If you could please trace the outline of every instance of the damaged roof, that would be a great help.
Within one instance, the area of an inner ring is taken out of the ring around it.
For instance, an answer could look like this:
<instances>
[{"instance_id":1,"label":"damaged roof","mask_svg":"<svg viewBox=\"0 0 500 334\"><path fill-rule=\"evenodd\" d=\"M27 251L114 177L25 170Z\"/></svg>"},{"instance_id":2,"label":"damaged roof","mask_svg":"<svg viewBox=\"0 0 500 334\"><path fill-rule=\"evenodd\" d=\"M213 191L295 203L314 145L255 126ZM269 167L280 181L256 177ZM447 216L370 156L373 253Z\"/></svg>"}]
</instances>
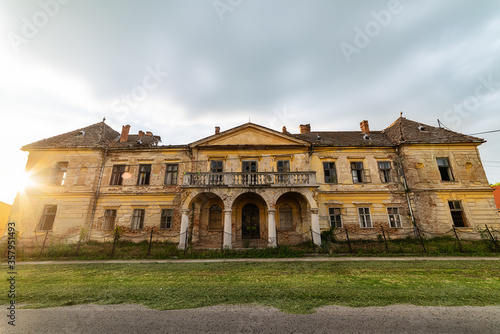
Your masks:
<instances>
[{"instance_id":1,"label":"damaged roof","mask_svg":"<svg viewBox=\"0 0 500 334\"><path fill-rule=\"evenodd\" d=\"M103 122L100 122L95 124L59 135L41 140L24 146L21 149L25 151L33 149L58 148L93 148L102 146L108 144L121 134L119 133Z\"/></svg>"},{"instance_id":2,"label":"damaged roof","mask_svg":"<svg viewBox=\"0 0 500 334\"><path fill-rule=\"evenodd\" d=\"M416 122L405 118L406 117L400 117L391 125L382 131L382 133L388 136L394 143L398 145L406 143L428 143L437 144L460 143L482 143L486 141L484 139L466 135L443 128L430 126L425 124Z\"/></svg>"},{"instance_id":3,"label":"damaged roof","mask_svg":"<svg viewBox=\"0 0 500 334\"><path fill-rule=\"evenodd\" d=\"M385 135L380 131L371 131L366 135L360 131L318 131L314 132L310 132L301 134L291 134L293 137L307 141L314 144L316 146L388 146L394 146L394 143Z\"/></svg>"}]
</instances>

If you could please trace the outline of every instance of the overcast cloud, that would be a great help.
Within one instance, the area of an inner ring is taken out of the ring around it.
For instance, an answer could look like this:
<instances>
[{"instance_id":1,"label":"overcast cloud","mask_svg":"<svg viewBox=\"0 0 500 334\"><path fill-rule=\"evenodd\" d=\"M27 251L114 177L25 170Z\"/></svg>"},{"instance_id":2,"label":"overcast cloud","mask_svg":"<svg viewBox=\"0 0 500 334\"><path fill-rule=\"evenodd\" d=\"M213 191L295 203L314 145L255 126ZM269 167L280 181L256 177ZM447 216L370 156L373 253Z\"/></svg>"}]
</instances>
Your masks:
<instances>
[{"instance_id":1,"label":"overcast cloud","mask_svg":"<svg viewBox=\"0 0 500 334\"><path fill-rule=\"evenodd\" d=\"M133 132L149 130L162 136L163 144L184 144L212 134L215 124L223 130L250 121L279 130L284 124L291 132L297 132L300 123L311 123L312 130L358 130L360 120L369 119L371 129L380 130L390 125L403 112L405 117L434 126L438 119L452 130L468 134L500 129L500 1L457 1L403 0L399 1L283 0L183 0L157 1L3 0L0 5L0 104L3 144L2 157L11 156L15 169L23 168L25 156L17 151L22 145L98 122L106 116L106 122L119 131L122 124L130 124ZM490 183L500 181L500 132L480 136L489 141L480 148ZM3 163L4 176L11 167Z\"/></svg>"}]
</instances>

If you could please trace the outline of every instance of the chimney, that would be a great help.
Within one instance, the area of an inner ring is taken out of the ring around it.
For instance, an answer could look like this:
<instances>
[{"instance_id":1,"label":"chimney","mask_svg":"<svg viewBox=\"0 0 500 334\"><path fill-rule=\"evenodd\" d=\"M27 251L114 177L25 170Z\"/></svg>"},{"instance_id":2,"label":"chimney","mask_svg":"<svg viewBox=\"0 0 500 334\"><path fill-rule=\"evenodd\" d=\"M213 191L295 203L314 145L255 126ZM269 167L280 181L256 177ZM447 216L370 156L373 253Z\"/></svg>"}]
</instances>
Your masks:
<instances>
[{"instance_id":1,"label":"chimney","mask_svg":"<svg viewBox=\"0 0 500 334\"><path fill-rule=\"evenodd\" d=\"M311 129L310 124L301 124L300 127L300 134L309 133L311 132Z\"/></svg>"},{"instance_id":2,"label":"chimney","mask_svg":"<svg viewBox=\"0 0 500 334\"><path fill-rule=\"evenodd\" d=\"M140 129L138 135L139 133L139 137L142 137L146 134L141 130Z\"/></svg>"},{"instance_id":3,"label":"chimney","mask_svg":"<svg viewBox=\"0 0 500 334\"><path fill-rule=\"evenodd\" d=\"M128 140L128 138L130 127L130 125L126 125L122 126L122 132L120 138L120 143L129 141Z\"/></svg>"},{"instance_id":4,"label":"chimney","mask_svg":"<svg viewBox=\"0 0 500 334\"><path fill-rule=\"evenodd\" d=\"M217 126L215 128L215 134L219 134L220 132L220 128L221 127Z\"/></svg>"},{"instance_id":5,"label":"chimney","mask_svg":"<svg viewBox=\"0 0 500 334\"><path fill-rule=\"evenodd\" d=\"M367 120L362 120L364 121L360 122L360 126L361 132L365 133L363 134L368 134L369 132L369 125Z\"/></svg>"},{"instance_id":6,"label":"chimney","mask_svg":"<svg viewBox=\"0 0 500 334\"><path fill-rule=\"evenodd\" d=\"M153 133L151 131L147 131L146 134L146 136L153 136Z\"/></svg>"},{"instance_id":7,"label":"chimney","mask_svg":"<svg viewBox=\"0 0 500 334\"><path fill-rule=\"evenodd\" d=\"M288 132L286 126L283 126L282 129L282 133L287 134Z\"/></svg>"}]
</instances>

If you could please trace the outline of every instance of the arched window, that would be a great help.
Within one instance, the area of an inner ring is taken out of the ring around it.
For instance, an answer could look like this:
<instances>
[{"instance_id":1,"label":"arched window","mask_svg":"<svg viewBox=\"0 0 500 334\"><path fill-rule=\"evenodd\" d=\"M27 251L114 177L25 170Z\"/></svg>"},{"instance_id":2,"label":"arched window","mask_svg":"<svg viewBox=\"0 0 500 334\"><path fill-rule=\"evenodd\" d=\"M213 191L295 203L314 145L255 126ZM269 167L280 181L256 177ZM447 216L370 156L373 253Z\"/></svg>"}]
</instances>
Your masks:
<instances>
[{"instance_id":1,"label":"arched window","mask_svg":"<svg viewBox=\"0 0 500 334\"><path fill-rule=\"evenodd\" d=\"M288 230L293 229L293 218L292 209L290 205L285 203L280 206L279 211L279 225L280 229L284 230Z\"/></svg>"},{"instance_id":2,"label":"arched window","mask_svg":"<svg viewBox=\"0 0 500 334\"><path fill-rule=\"evenodd\" d=\"M222 209L219 205L215 204L210 207L209 212L209 222L208 229L211 230L217 230L221 229L222 223Z\"/></svg>"}]
</instances>

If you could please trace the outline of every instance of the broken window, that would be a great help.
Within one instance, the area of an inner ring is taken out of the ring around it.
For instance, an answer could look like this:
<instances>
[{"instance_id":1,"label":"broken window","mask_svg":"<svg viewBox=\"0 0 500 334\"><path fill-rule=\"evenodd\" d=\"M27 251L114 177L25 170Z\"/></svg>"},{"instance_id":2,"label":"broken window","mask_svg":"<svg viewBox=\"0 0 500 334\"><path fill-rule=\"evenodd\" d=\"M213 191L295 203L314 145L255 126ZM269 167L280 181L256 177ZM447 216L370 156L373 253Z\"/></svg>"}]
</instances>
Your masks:
<instances>
[{"instance_id":1,"label":"broken window","mask_svg":"<svg viewBox=\"0 0 500 334\"><path fill-rule=\"evenodd\" d=\"M341 213L341 209L339 208L329 208L329 216L331 227L342 228L342 222Z\"/></svg>"},{"instance_id":2,"label":"broken window","mask_svg":"<svg viewBox=\"0 0 500 334\"><path fill-rule=\"evenodd\" d=\"M242 172L245 173L256 173L257 171L257 161L243 161L242 164ZM243 180L244 184L251 184L253 185L258 183L257 180L257 175L253 174L254 175L245 175L243 176Z\"/></svg>"},{"instance_id":3,"label":"broken window","mask_svg":"<svg viewBox=\"0 0 500 334\"><path fill-rule=\"evenodd\" d=\"M134 209L131 224L131 228L132 230L136 230L143 229L144 224L145 210L146 209Z\"/></svg>"},{"instance_id":4,"label":"broken window","mask_svg":"<svg viewBox=\"0 0 500 334\"><path fill-rule=\"evenodd\" d=\"M162 209L161 212L160 229L170 229L172 228L173 210L174 209Z\"/></svg>"},{"instance_id":5,"label":"broken window","mask_svg":"<svg viewBox=\"0 0 500 334\"><path fill-rule=\"evenodd\" d=\"M463 210L461 205L461 201L449 201L449 206L454 226L457 227L466 227L466 224Z\"/></svg>"},{"instance_id":6,"label":"broken window","mask_svg":"<svg viewBox=\"0 0 500 334\"><path fill-rule=\"evenodd\" d=\"M280 229L286 230L290 230L293 229L293 216L292 207L288 204L285 203L280 206L279 211L279 223Z\"/></svg>"},{"instance_id":7,"label":"broken window","mask_svg":"<svg viewBox=\"0 0 500 334\"><path fill-rule=\"evenodd\" d=\"M365 179L365 175L364 171L363 162L351 162L351 169L352 173L353 183L361 183L366 182Z\"/></svg>"},{"instance_id":8,"label":"broken window","mask_svg":"<svg viewBox=\"0 0 500 334\"><path fill-rule=\"evenodd\" d=\"M166 167L165 181L165 185L175 185L177 184L178 174L178 164L167 164Z\"/></svg>"},{"instance_id":9,"label":"broken window","mask_svg":"<svg viewBox=\"0 0 500 334\"><path fill-rule=\"evenodd\" d=\"M372 226L371 218L370 213L370 208L366 207L362 207L358 208L358 213L359 217L360 227L365 228L371 228Z\"/></svg>"},{"instance_id":10,"label":"broken window","mask_svg":"<svg viewBox=\"0 0 500 334\"><path fill-rule=\"evenodd\" d=\"M39 230L43 230L45 231L52 230L57 210L57 205L45 205L42 217L39 224Z\"/></svg>"},{"instance_id":11,"label":"broken window","mask_svg":"<svg viewBox=\"0 0 500 334\"><path fill-rule=\"evenodd\" d=\"M53 183L55 185L65 185L67 174L67 172L68 162L58 162L56 165L56 169L54 174Z\"/></svg>"},{"instance_id":12,"label":"broken window","mask_svg":"<svg viewBox=\"0 0 500 334\"><path fill-rule=\"evenodd\" d=\"M123 181L123 174L125 173L127 165L114 165L112 171L110 182L110 185L122 185Z\"/></svg>"},{"instance_id":13,"label":"broken window","mask_svg":"<svg viewBox=\"0 0 500 334\"><path fill-rule=\"evenodd\" d=\"M289 183L290 179L290 175L289 174L280 174L282 173L289 173L290 171L290 161L288 160L281 160L277 161L277 172L280 173L278 176L278 182L282 184L284 184Z\"/></svg>"},{"instance_id":14,"label":"broken window","mask_svg":"<svg viewBox=\"0 0 500 334\"><path fill-rule=\"evenodd\" d=\"M208 229L211 230L220 230L222 225L222 209L219 205L215 204L210 207L209 212L209 222Z\"/></svg>"},{"instance_id":15,"label":"broken window","mask_svg":"<svg viewBox=\"0 0 500 334\"><path fill-rule=\"evenodd\" d=\"M448 158L437 158L437 163L441 178L442 181L454 181L450 166Z\"/></svg>"},{"instance_id":16,"label":"broken window","mask_svg":"<svg viewBox=\"0 0 500 334\"><path fill-rule=\"evenodd\" d=\"M113 230L114 228L117 214L117 210L115 209L106 209L104 214L104 218L102 228L104 230Z\"/></svg>"},{"instance_id":17,"label":"broken window","mask_svg":"<svg viewBox=\"0 0 500 334\"><path fill-rule=\"evenodd\" d=\"M391 163L389 162L378 162L379 169L381 182L385 183L392 182L391 167Z\"/></svg>"},{"instance_id":18,"label":"broken window","mask_svg":"<svg viewBox=\"0 0 500 334\"><path fill-rule=\"evenodd\" d=\"M223 171L223 161L221 160L213 160L211 161L210 162L210 172L215 174L216 173L218 174L216 175L209 175L209 183L215 185L219 184L223 184L223 175L221 174Z\"/></svg>"},{"instance_id":19,"label":"broken window","mask_svg":"<svg viewBox=\"0 0 500 334\"><path fill-rule=\"evenodd\" d=\"M139 173L138 178L137 185L149 185L150 180L151 168L151 164L142 164L140 165L139 166Z\"/></svg>"},{"instance_id":20,"label":"broken window","mask_svg":"<svg viewBox=\"0 0 500 334\"><path fill-rule=\"evenodd\" d=\"M402 227L401 222L399 211L399 208L397 207L388 207L387 210L389 220L391 229L392 228L400 228Z\"/></svg>"},{"instance_id":21,"label":"broken window","mask_svg":"<svg viewBox=\"0 0 500 334\"><path fill-rule=\"evenodd\" d=\"M336 171L335 162L323 162L324 176L325 183L337 183L337 178Z\"/></svg>"}]
</instances>

